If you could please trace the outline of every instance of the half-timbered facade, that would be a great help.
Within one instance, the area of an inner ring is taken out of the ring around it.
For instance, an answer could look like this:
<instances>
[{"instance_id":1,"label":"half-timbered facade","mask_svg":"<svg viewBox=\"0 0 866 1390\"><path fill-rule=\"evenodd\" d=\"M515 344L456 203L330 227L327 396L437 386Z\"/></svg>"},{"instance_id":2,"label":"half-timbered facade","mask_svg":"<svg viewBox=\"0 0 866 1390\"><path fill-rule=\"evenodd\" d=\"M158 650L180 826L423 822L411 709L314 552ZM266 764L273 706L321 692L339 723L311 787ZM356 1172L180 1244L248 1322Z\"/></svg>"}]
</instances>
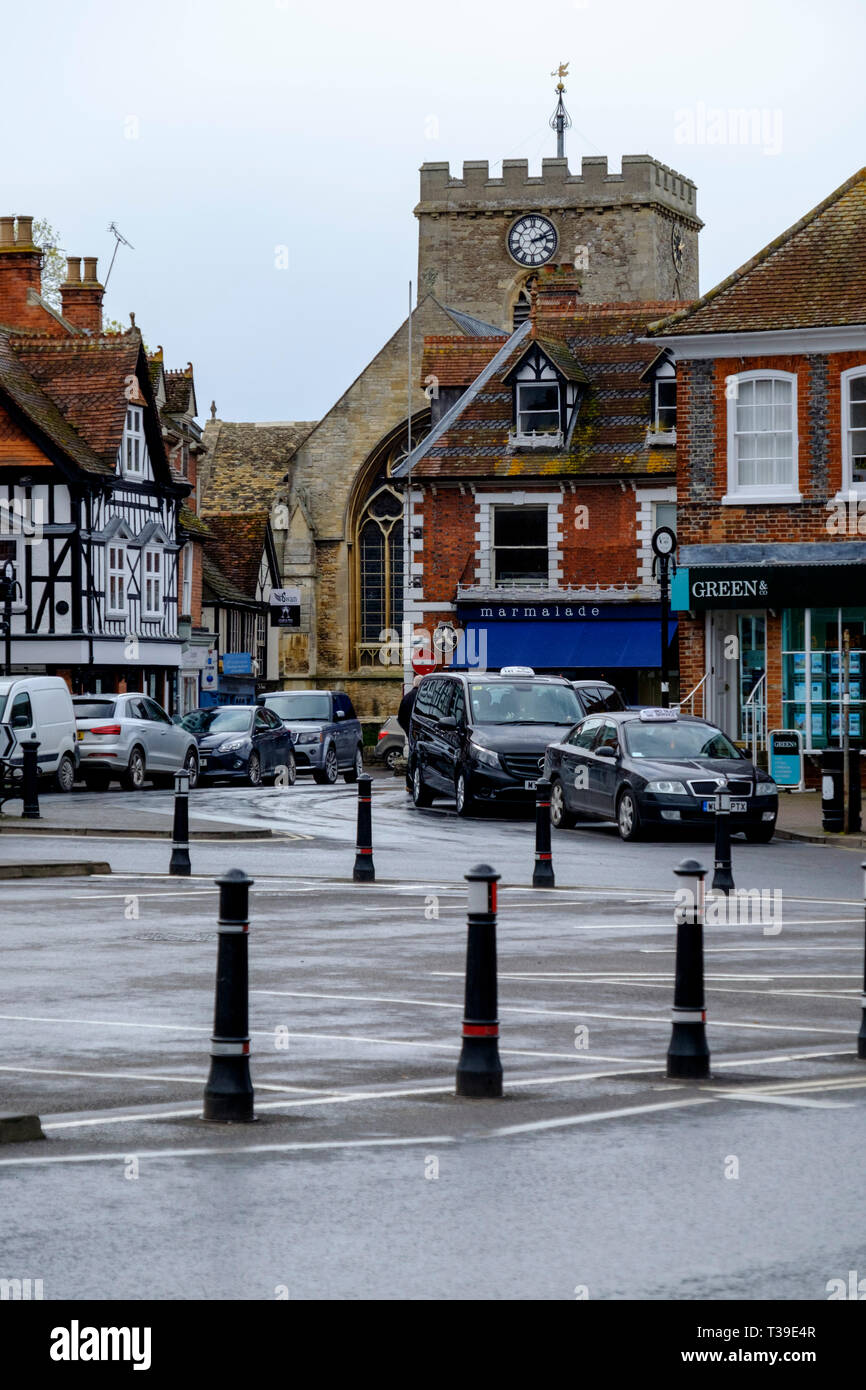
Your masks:
<instances>
[{"instance_id":1,"label":"half-timbered facade","mask_svg":"<svg viewBox=\"0 0 866 1390\"><path fill-rule=\"evenodd\" d=\"M139 329L105 336L101 331L101 292L94 261L70 262L61 314L42 301L39 282L41 255L32 243L30 219L0 218L0 512L2 559L13 561L19 588L12 612L12 671L62 674L76 691L143 689L174 710L182 648L178 633L178 512L190 484L172 475Z\"/></svg>"}]
</instances>

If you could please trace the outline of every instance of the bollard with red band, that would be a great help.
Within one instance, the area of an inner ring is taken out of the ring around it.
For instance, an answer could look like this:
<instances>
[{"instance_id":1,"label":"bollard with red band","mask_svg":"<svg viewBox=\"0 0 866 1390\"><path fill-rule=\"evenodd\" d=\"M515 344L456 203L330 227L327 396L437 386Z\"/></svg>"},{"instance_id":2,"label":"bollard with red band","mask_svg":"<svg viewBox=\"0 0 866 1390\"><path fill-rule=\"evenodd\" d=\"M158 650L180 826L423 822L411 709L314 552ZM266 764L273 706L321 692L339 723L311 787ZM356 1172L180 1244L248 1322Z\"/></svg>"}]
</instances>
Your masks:
<instances>
[{"instance_id":1,"label":"bollard with red band","mask_svg":"<svg viewBox=\"0 0 866 1390\"><path fill-rule=\"evenodd\" d=\"M188 769L184 769L175 773L175 795L172 840L172 852L170 860L169 875L189 876L191 872L191 863L189 851L189 822L188 805L190 785L190 775Z\"/></svg>"},{"instance_id":2,"label":"bollard with red band","mask_svg":"<svg viewBox=\"0 0 866 1390\"><path fill-rule=\"evenodd\" d=\"M241 869L232 869L219 881L220 899L214 1026L210 1071L204 1093L203 1119L225 1123L242 1123L254 1120L254 1095L249 1066L250 1041L248 1017L248 990L249 890L253 882Z\"/></svg>"},{"instance_id":3,"label":"bollard with red band","mask_svg":"<svg viewBox=\"0 0 866 1390\"><path fill-rule=\"evenodd\" d=\"M859 1059L866 1059L866 955L864 955L864 978L863 993L861 997L861 1023L858 1038L858 1049L857 1054ZM862 862L861 868L864 872L864 922L866 922L866 862Z\"/></svg>"},{"instance_id":4,"label":"bollard with red band","mask_svg":"<svg viewBox=\"0 0 866 1390\"><path fill-rule=\"evenodd\" d=\"M497 884L501 876L488 865L478 865L465 876L468 884L468 914L465 1001L461 1051L456 1071L456 1095L469 1098L501 1098L503 1076L498 1047L499 1025L498 1016L496 942Z\"/></svg>"},{"instance_id":5,"label":"bollard with red band","mask_svg":"<svg viewBox=\"0 0 866 1390\"><path fill-rule=\"evenodd\" d=\"M678 1079L701 1079L709 1076L710 1054L706 1036L706 1014L704 996L703 932L704 912L704 882L707 870L695 860L683 860L673 872L682 882L675 911L676 935L675 983L671 1038L667 1056L667 1077Z\"/></svg>"},{"instance_id":6,"label":"bollard with red band","mask_svg":"<svg viewBox=\"0 0 866 1390\"><path fill-rule=\"evenodd\" d=\"M555 887L555 878L552 863L550 809L550 800L551 784L549 780L541 779L536 783L536 838L535 861L532 882L532 887Z\"/></svg>"},{"instance_id":7,"label":"bollard with red band","mask_svg":"<svg viewBox=\"0 0 866 1390\"><path fill-rule=\"evenodd\" d=\"M353 881L370 882L375 880L372 843L372 812L371 804L372 780L368 774L361 774L358 778L358 800L356 854L353 871Z\"/></svg>"}]
</instances>

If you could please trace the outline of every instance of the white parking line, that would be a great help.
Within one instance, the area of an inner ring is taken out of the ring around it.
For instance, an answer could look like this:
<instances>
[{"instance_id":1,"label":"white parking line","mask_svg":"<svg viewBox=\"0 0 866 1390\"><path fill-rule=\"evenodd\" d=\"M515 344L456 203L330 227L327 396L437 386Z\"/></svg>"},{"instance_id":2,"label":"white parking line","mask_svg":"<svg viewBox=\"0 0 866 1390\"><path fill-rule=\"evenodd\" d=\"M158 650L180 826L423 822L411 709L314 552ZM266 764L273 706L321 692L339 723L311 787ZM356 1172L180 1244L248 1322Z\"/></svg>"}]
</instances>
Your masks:
<instances>
[{"instance_id":1,"label":"white parking line","mask_svg":"<svg viewBox=\"0 0 866 1390\"><path fill-rule=\"evenodd\" d=\"M610 1119L624 1118L636 1115L713 1103L713 1097L703 1096L686 1099L598 1112L589 1112L577 1116L535 1121L524 1124L502 1127L487 1132L483 1137L488 1138L504 1137L555 1129Z\"/></svg>"},{"instance_id":2,"label":"white parking line","mask_svg":"<svg viewBox=\"0 0 866 1390\"><path fill-rule=\"evenodd\" d=\"M240 1154L257 1154L358 1149L440 1145L456 1143L455 1136L431 1135L422 1137L386 1138L293 1142L278 1144L241 1145L229 1147L197 1147L155 1150L138 1150L135 1156L140 1160L173 1158L212 1157L225 1158ZM0 1167L44 1166L57 1164L122 1163L128 1159L128 1153L89 1153L0 1159Z\"/></svg>"}]
</instances>

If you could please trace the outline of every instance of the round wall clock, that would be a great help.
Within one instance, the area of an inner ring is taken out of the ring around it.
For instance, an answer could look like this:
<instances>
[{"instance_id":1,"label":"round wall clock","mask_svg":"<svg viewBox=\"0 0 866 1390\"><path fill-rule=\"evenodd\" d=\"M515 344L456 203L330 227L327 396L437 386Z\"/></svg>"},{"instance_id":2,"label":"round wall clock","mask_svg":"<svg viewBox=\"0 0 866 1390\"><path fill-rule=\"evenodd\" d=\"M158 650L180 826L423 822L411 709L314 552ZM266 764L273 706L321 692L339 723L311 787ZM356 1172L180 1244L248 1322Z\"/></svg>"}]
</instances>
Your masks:
<instances>
[{"instance_id":1,"label":"round wall clock","mask_svg":"<svg viewBox=\"0 0 866 1390\"><path fill-rule=\"evenodd\" d=\"M686 246L685 239L682 228L678 224L674 224L671 233L671 254L674 267L678 273L682 270Z\"/></svg>"},{"instance_id":2,"label":"round wall clock","mask_svg":"<svg viewBox=\"0 0 866 1390\"><path fill-rule=\"evenodd\" d=\"M558 235L555 227L548 218L536 214L522 215L510 228L507 238L508 251L514 260L524 266L536 266L548 262L555 254L558 244Z\"/></svg>"}]
</instances>

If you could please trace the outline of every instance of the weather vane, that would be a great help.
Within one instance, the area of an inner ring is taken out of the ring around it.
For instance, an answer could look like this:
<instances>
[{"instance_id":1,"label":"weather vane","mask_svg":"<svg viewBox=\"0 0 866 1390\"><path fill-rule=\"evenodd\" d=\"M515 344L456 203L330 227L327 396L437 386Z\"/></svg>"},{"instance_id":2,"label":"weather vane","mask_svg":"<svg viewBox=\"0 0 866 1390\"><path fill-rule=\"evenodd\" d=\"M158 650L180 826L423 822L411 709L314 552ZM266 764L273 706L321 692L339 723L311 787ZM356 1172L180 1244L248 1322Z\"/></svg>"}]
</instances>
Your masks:
<instances>
[{"instance_id":1,"label":"weather vane","mask_svg":"<svg viewBox=\"0 0 866 1390\"><path fill-rule=\"evenodd\" d=\"M550 126L557 134L557 158L565 158L565 131L573 125L571 119L564 105L563 97L564 87L564 79L568 74L569 63L567 62L559 65L551 74L559 79L556 88L558 95L557 106L549 122Z\"/></svg>"}]
</instances>

